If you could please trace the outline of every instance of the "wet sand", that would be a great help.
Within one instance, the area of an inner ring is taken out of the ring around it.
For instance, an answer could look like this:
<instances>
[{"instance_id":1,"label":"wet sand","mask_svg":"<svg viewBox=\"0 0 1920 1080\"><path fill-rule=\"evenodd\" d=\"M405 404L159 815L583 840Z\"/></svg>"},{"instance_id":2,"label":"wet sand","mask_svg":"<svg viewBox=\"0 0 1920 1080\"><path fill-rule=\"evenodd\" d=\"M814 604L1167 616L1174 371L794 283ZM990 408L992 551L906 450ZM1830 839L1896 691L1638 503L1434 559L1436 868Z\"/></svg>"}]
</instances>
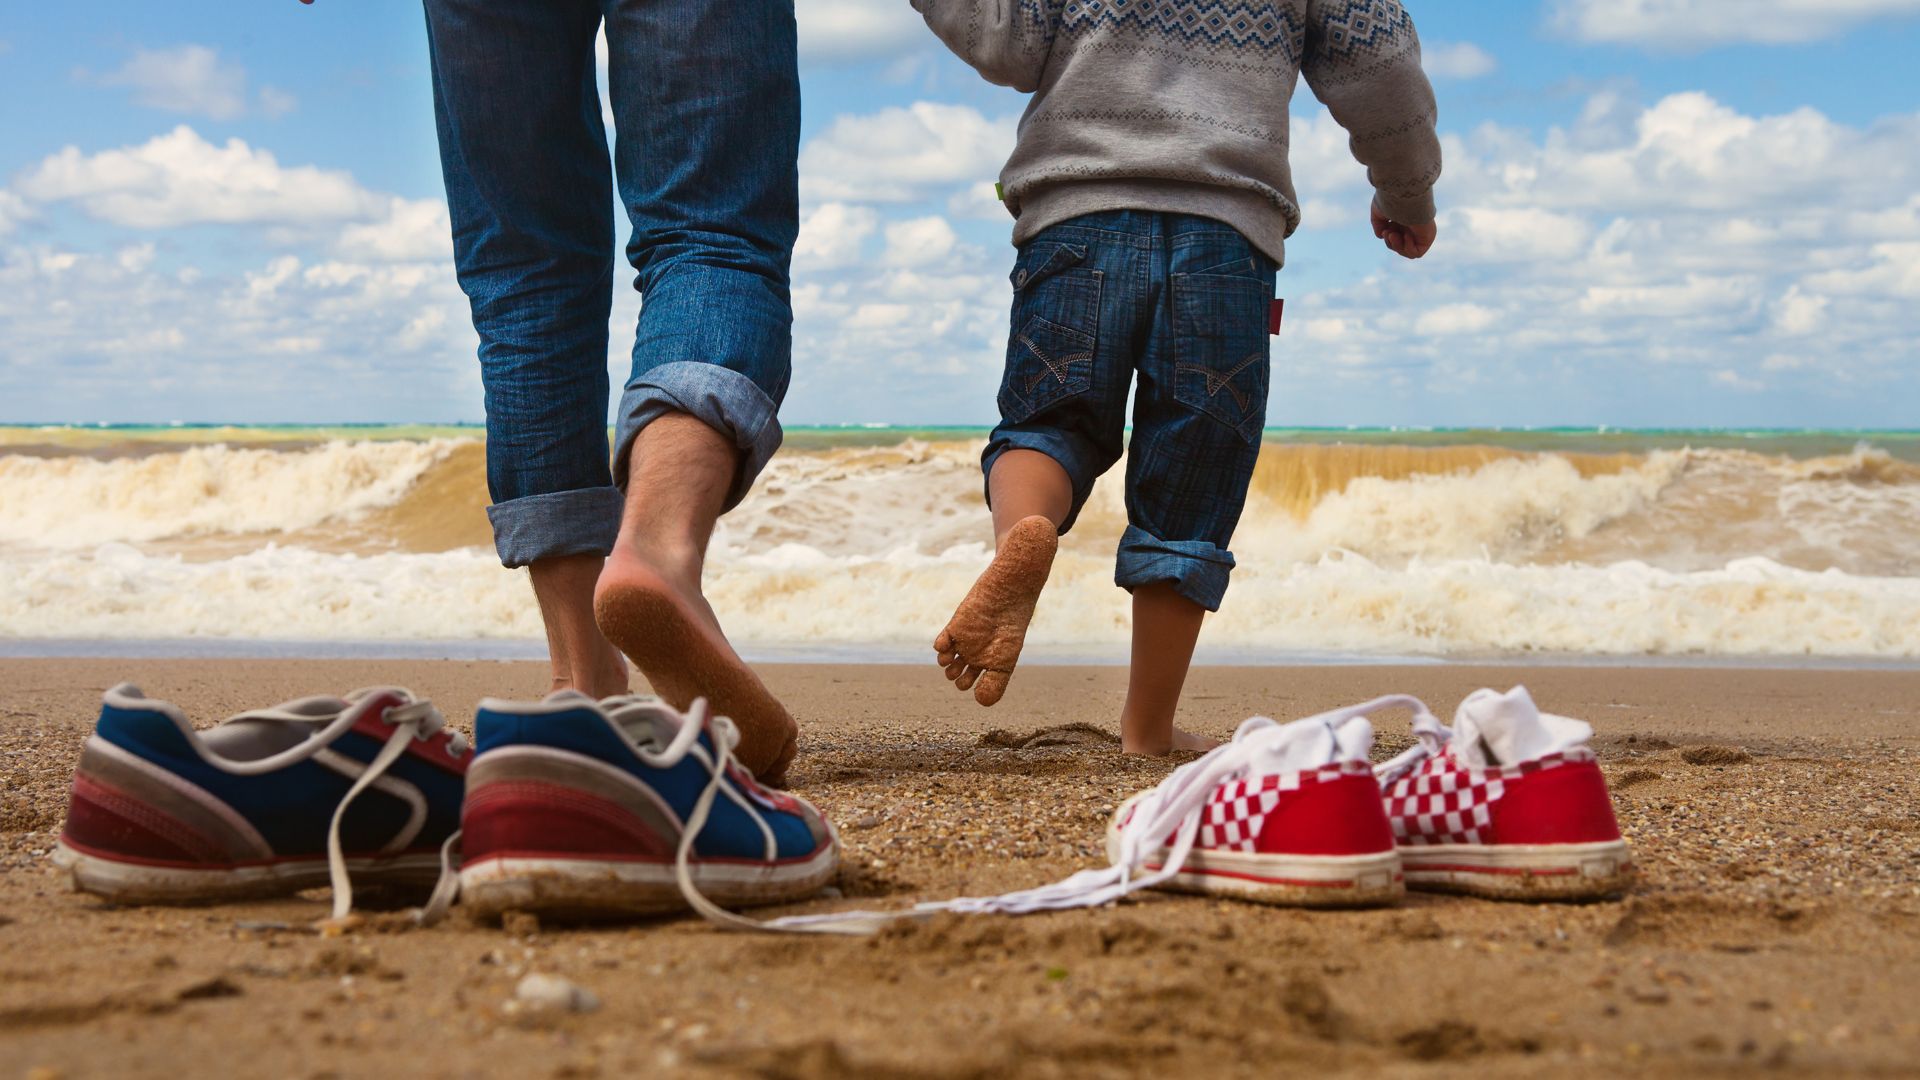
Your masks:
<instances>
[{"instance_id":1,"label":"wet sand","mask_svg":"<svg viewBox=\"0 0 1920 1080\"><path fill-rule=\"evenodd\" d=\"M63 818L67 777L105 685L128 677L204 719L301 694L397 680L433 697L464 728L480 695L537 694L543 666L494 662L21 660L0 662L0 1046L12 1075L613 1076L658 1071L766 1077L1203 1074L1264 1075L1295 1069L1413 1075L1711 1074L1760 1065L1803 1075L1913 1074L1920 1043L1920 672L1559 668L1208 668L1193 674L1182 725L1221 737L1255 711L1286 719L1394 690L1419 694L1444 716L1470 688L1524 681L1546 709L1588 719L1645 881L1627 900L1580 906L1523 906L1415 894L1399 909L1313 914L1196 898L1157 896L1114 909L1013 919L949 917L859 941L727 934L690 919L601 928L470 925L322 939L304 927L325 914L323 895L209 908L112 908L71 891L44 859ZM837 821L846 845L843 897L788 910L883 905L1041 884L1093 863L1110 808L1172 767L1119 755L1116 724L1125 673L1117 668L1023 667L1001 706L983 710L928 667L774 666L763 671L804 727L792 783ZM559 973L600 996L598 1011L531 1023L502 1008L527 971ZM1405 729L1387 721L1378 754L1406 745Z\"/></svg>"}]
</instances>

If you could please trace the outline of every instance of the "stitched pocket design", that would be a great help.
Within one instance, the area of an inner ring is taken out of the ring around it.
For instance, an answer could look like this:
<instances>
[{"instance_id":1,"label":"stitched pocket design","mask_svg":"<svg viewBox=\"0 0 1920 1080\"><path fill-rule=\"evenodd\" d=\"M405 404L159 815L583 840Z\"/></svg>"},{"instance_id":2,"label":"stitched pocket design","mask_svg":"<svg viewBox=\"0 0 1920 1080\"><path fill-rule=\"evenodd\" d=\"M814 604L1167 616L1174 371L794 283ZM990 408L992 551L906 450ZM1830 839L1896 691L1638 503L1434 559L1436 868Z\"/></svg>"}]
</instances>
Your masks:
<instances>
[{"instance_id":1,"label":"stitched pocket design","mask_svg":"<svg viewBox=\"0 0 1920 1080\"><path fill-rule=\"evenodd\" d=\"M1266 314L1272 291L1268 284L1257 279L1209 274L1177 274L1172 281L1175 324L1174 399L1228 426L1250 444L1258 440L1264 427L1269 383L1269 361Z\"/></svg>"},{"instance_id":2,"label":"stitched pocket design","mask_svg":"<svg viewBox=\"0 0 1920 1080\"><path fill-rule=\"evenodd\" d=\"M1015 290L1005 374L998 399L1003 418L1014 423L1022 423L1062 401L1090 390L1096 358L1102 272L1082 267L1088 250L1076 244L1040 243L1023 250L1011 276Z\"/></svg>"}]
</instances>

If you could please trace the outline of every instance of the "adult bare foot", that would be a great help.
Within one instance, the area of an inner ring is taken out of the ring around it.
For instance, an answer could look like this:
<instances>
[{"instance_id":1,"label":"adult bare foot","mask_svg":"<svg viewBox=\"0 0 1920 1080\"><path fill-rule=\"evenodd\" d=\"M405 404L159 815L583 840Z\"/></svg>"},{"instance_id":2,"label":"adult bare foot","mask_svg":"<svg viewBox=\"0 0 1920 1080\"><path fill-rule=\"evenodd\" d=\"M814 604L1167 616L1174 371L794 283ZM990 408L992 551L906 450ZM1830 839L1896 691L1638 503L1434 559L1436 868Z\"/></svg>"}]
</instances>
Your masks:
<instances>
[{"instance_id":1,"label":"adult bare foot","mask_svg":"<svg viewBox=\"0 0 1920 1080\"><path fill-rule=\"evenodd\" d=\"M772 785L782 785L797 748L797 726L792 717L730 646L700 593L697 581L679 581L628 547L620 547L608 559L594 595L594 615L601 632L641 670L656 693L677 708L686 709L696 697L706 697L715 713L732 718L741 735L734 756L757 778Z\"/></svg>"},{"instance_id":2,"label":"adult bare foot","mask_svg":"<svg viewBox=\"0 0 1920 1080\"><path fill-rule=\"evenodd\" d=\"M597 700L629 693L630 688L629 667L625 658L618 649L596 632L595 637L601 637L586 659L574 658L570 669L564 677L556 670L551 690L576 689Z\"/></svg>"},{"instance_id":3,"label":"adult bare foot","mask_svg":"<svg viewBox=\"0 0 1920 1080\"><path fill-rule=\"evenodd\" d=\"M1021 520L1007 532L991 565L976 582L934 643L940 664L960 691L973 690L976 702L991 707L1003 697L1024 643L1025 635L1057 551L1059 534L1053 521L1038 515Z\"/></svg>"}]
</instances>

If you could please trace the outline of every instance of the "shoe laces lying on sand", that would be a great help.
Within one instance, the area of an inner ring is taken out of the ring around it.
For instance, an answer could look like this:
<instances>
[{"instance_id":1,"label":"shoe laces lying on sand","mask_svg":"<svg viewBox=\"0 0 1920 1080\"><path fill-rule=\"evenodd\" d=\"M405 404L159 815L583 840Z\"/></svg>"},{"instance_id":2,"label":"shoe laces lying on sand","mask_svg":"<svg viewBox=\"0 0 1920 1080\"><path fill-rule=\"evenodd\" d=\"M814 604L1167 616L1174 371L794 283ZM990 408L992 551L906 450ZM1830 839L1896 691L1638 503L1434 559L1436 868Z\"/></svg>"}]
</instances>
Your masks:
<instances>
[{"instance_id":1,"label":"shoe laces lying on sand","mask_svg":"<svg viewBox=\"0 0 1920 1080\"><path fill-rule=\"evenodd\" d=\"M1136 891L1164 883L1180 873L1195 845L1207 801L1221 785L1251 777L1304 771L1347 762L1366 762L1374 739L1369 716L1386 710L1409 709L1414 713L1416 729L1444 730L1422 701L1406 695L1393 695L1283 724L1262 716L1243 721L1232 740L1174 771L1155 788L1134 800L1120 828L1117 852L1108 868L1082 871L1052 885L1000 895L922 903L898 913L862 911L782 918L758 923L734 917L746 929L857 934L872 933L901 918L924 917L943 912L1014 915L1106 905ZM1141 872L1165 847L1168 854L1156 869Z\"/></svg>"}]
</instances>

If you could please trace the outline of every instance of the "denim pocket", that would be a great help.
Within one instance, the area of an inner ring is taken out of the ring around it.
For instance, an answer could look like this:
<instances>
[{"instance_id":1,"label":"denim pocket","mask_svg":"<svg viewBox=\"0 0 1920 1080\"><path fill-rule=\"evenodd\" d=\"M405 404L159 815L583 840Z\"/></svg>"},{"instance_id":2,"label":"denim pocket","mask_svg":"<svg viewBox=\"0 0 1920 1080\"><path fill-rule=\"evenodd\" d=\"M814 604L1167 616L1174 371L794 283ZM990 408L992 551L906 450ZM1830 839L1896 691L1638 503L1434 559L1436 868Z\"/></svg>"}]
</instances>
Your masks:
<instances>
[{"instance_id":1,"label":"denim pocket","mask_svg":"<svg viewBox=\"0 0 1920 1080\"><path fill-rule=\"evenodd\" d=\"M1172 280L1175 340L1174 396L1177 401L1235 430L1248 444L1258 441L1264 426L1269 383L1267 312L1272 296L1271 280L1212 273L1174 275Z\"/></svg>"},{"instance_id":2,"label":"denim pocket","mask_svg":"<svg viewBox=\"0 0 1920 1080\"><path fill-rule=\"evenodd\" d=\"M1007 421L1020 424L1065 399L1084 393L1092 387L1102 282L1101 271L1081 267L1089 252L1081 245L1035 241L1022 250L1011 276L1015 292L1005 373L999 396L1000 411Z\"/></svg>"}]
</instances>

